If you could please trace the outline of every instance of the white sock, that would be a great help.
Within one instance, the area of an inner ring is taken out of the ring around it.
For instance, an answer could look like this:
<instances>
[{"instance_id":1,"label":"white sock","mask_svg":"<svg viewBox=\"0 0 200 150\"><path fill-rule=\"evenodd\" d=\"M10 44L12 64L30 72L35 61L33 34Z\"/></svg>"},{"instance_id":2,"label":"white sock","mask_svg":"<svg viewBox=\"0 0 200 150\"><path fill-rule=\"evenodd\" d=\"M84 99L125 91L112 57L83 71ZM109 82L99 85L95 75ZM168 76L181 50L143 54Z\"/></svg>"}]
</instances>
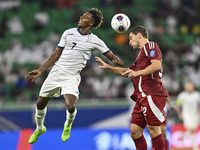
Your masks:
<instances>
[{"instance_id":1,"label":"white sock","mask_svg":"<svg viewBox=\"0 0 200 150\"><path fill-rule=\"evenodd\" d=\"M75 111L73 113L69 113L67 109L66 112L66 119L65 124L67 127L71 126L74 120L77 113L77 109L75 107Z\"/></svg>"},{"instance_id":2,"label":"white sock","mask_svg":"<svg viewBox=\"0 0 200 150\"><path fill-rule=\"evenodd\" d=\"M195 142L195 136L196 135L192 134L190 136L193 148L193 150L197 150L197 146L198 147Z\"/></svg>"},{"instance_id":3,"label":"white sock","mask_svg":"<svg viewBox=\"0 0 200 150\"><path fill-rule=\"evenodd\" d=\"M44 130L43 129L44 123L45 114L46 116L47 107L46 107L42 110L40 110L36 108L36 112L35 116L36 124L37 128L36 129L40 131Z\"/></svg>"}]
</instances>

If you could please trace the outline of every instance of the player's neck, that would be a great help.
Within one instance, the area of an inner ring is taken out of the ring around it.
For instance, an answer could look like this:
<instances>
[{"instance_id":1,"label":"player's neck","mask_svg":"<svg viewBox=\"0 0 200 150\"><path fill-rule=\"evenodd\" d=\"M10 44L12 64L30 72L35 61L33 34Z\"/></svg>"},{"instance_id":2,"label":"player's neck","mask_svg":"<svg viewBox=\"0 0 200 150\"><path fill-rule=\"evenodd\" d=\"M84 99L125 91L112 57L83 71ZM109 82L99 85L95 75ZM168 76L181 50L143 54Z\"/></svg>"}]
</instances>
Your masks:
<instances>
[{"instance_id":1,"label":"player's neck","mask_svg":"<svg viewBox=\"0 0 200 150\"><path fill-rule=\"evenodd\" d=\"M143 40L142 39L140 43L141 49L142 49L145 44L149 42L149 40L145 38Z\"/></svg>"},{"instance_id":2,"label":"player's neck","mask_svg":"<svg viewBox=\"0 0 200 150\"><path fill-rule=\"evenodd\" d=\"M81 28L80 26L79 31L83 34L89 34L91 32L91 28L86 27L88 28Z\"/></svg>"}]
</instances>

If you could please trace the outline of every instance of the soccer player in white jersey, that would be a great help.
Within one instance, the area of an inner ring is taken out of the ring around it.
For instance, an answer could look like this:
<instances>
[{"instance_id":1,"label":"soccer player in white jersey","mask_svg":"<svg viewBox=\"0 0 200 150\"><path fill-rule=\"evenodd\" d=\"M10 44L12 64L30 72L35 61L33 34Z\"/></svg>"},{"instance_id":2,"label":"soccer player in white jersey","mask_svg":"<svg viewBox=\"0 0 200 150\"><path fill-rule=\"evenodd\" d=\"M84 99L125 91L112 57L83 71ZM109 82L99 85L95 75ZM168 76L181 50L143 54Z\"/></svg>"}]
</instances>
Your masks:
<instances>
[{"instance_id":1,"label":"soccer player in white jersey","mask_svg":"<svg viewBox=\"0 0 200 150\"><path fill-rule=\"evenodd\" d=\"M189 135L193 145L193 150L197 150L197 146L195 143L195 134L194 134L199 122L200 112L200 96L199 92L195 91L194 86L192 82L186 82L184 86L185 90L179 94L177 98L178 110L179 118L183 120L184 127L187 129L185 134L184 135L184 136ZM180 109L181 107L182 105L182 109Z\"/></svg>"},{"instance_id":2,"label":"soccer player in white jersey","mask_svg":"<svg viewBox=\"0 0 200 150\"><path fill-rule=\"evenodd\" d=\"M32 82L39 77L42 72L53 65L53 67L50 72L48 76L44 82L41 88L38 99L36 103L36 112L35 116L37 128L31 136L28 143L32 144L35 143L40 135L46 131L46 127L44 125L44 119L46 114L47 106L48 101L54 96L55 97L62 95L64 96L67 108L66 113L66 120L64 124L64 129L61 137L61 141L66 142L70 136L72 123L77 113L76 104L79 97L79 92L78 87L80 83L81 79L80 74L81 70L86 66L87 60L89 60L93 51L98 50L108 58L114 65L118 65L122 66L123 62L117 56L113 54L111 50L106 46L104 42L91 32L92 27L97 28L101 25L103 21L103 17L102 13L95 8L91 8L88 12L85 12L78 23L79 28L72 28L67 30L63 33L59 43L57 47L54 52L41 67L28 73L25 77L27 79L32 79Z\"/></svg>"}]
</instances>

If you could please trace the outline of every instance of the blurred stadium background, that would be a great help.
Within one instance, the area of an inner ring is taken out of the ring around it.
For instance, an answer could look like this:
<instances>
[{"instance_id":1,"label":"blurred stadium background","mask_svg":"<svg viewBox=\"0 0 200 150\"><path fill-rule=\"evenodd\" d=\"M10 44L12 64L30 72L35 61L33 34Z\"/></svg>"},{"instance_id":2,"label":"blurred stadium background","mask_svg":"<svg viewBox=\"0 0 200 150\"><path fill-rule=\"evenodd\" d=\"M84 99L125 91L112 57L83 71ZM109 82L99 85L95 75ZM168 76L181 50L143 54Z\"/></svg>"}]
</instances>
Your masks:
<instances>
[{"instance_id":1,"label":"blurred stadium background","mask_svg":"<svg viewBox=\"0 0 200 150\"><path fill-rule=\"evenodd\" d=\"M197 90L200 89L200 11L200 0L0 0L0 149L5 150L41 150L45 149L52 150L62 149L79 150L134 150L135 147L129 135L130 116L132 108L134 104L129 97L133 90L132 84L130 80L116 76L110 72L100 70L94 59L95 55L105 58L100 53L94 52L86 67L82 72L82 80L80 86L80 98L78 102L78 113L73 125L72 134L68 142L62 143L60 139L65 118L65 105L63 97L55 98L50 101L48 107L48 111L45 122L48 132L41 136L37 143L32 146L28 144L28 139L35 128L33 118L35 105L40 87L47 75L49 70L45 71L40 78L33 83L24 79L27 72L40 66L50 55L54 50L58 43L61 34L67 29L72 27L76 27L81 15L90 8L95 7L102 11L104 15L104 21L101 27L97 29L93 29L92 32L98 35L108 46L117 55L125 62L125 67L130 66L136 58L138 51L134 51L128 44L127 34L117 34L111 29L110 20L115 13L121 12L127 14L131 20L131 28L137 25L143 25L149 30L150 40L157 42L162 52L164 69L163 79L165 86L168 91L174 105L176 105L176 95L183 90L183 83L189 79L194 83ZM168 126L167 135L170 142L171 149L186 149L191 147L191 141L187 139L183 141L179 140L184 130L182 123L178 118L176 113L168 110ZM147 140L149 150L151 147L151 142L147 132L145 129L145 136ZM200 130L196 131L196 141L200 147Z\"/></svg>"}]
</instances>

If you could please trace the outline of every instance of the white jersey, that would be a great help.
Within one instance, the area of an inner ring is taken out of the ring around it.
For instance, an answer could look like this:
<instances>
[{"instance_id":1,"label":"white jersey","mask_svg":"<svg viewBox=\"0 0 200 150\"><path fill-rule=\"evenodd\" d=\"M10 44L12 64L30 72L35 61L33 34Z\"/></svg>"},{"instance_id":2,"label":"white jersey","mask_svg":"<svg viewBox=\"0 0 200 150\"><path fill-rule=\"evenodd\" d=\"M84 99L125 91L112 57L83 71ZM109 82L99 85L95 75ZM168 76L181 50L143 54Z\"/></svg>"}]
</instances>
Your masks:
<instances>
[{"instance_id":1,"label":"white jersey","mask_svg":"<svg viewBox=\"0 0 200 150\"><path fill-rule=\"evenodd\" d=\"M185 114L196 115L198 110L198 106L200 103L200 96L199 92L195 91L191 93L189 93L185 91L184 91L180 93L177 98L178 101L181 102L182 106L182 114Z\"/></svg>"},{"instance_id":2,"label":"white jersey","mask_svg":"<svg viewBox=\"0 0 200 150\"><path fill-rule=\"evenodd\" d=\"M62 35L62 36L58 45L58 47L63 49L63 51L60 57L56 62L55 65L57 66L65 72L70 74L72 75L79 74L84 67L86 66L87 60L89 60L93 51L98 50L102 53L104 54L110 51L109 49L104 42L95 35L92 33L86 34L82 34L78 28L73 28L66 30Z\"/></svg>"}]
</instances>

